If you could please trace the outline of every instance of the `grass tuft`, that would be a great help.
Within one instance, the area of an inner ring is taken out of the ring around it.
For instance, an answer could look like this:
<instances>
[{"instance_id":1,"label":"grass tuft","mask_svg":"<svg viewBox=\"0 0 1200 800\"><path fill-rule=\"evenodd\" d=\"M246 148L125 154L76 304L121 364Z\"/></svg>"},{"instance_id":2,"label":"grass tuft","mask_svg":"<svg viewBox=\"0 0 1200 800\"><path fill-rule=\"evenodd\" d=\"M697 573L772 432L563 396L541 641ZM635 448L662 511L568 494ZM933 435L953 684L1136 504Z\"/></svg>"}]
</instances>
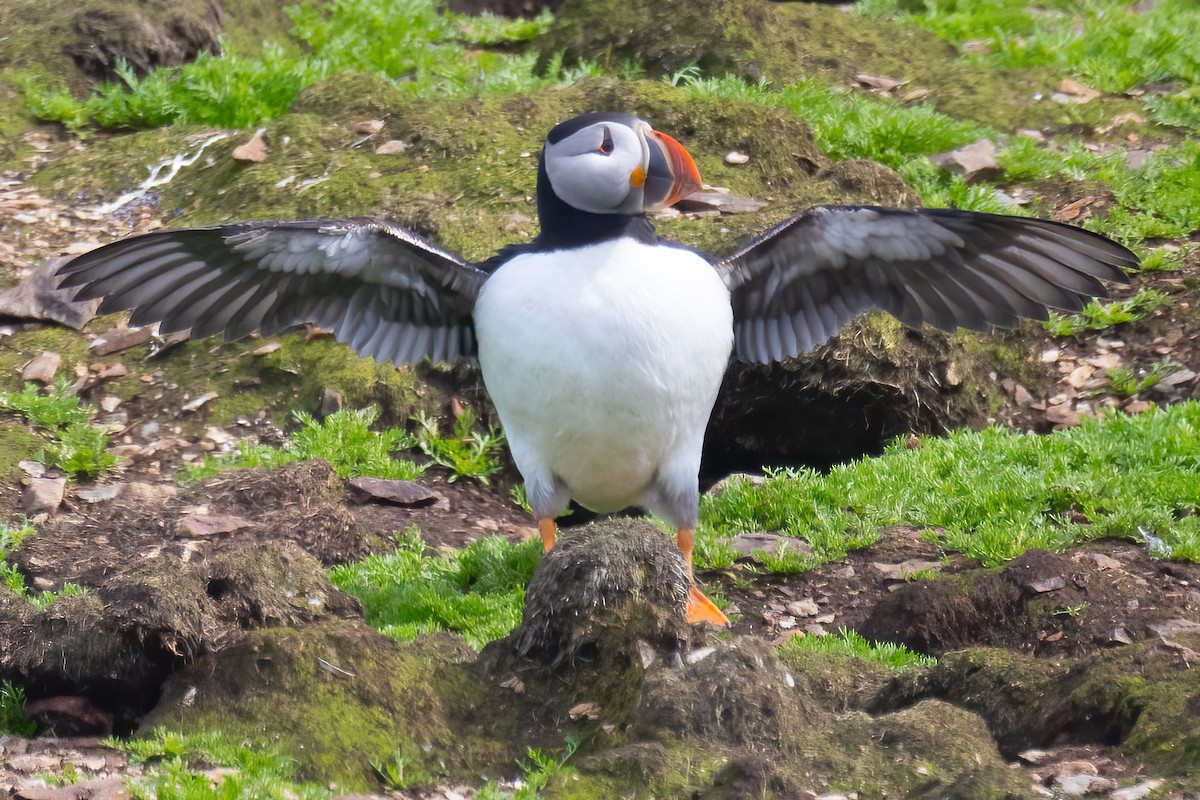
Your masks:
<instances>
[{"instance_id":1,"label":"grass tuft","mask_svg":"<svg viewBox=\"0 0 1200 800\"><path fill-rule=\"evenodd\" d=\"M389 554L372 555L356 563L336 566L329 571L332 583L362 601L367 622L383 633L403 642L425 633L448 629L459 634L476 649L490 641L507 635L520 621L525 589L542 554L540 541L510 546L502 537L489 537L472 543L450 555L425 556L425 544L414 528L396 537L397 548Z\"/></svg>"},{"instance_id":2,"label":"grass tuft","mask_svg":"<svg viewBox=\"0 0 1200 800\"><path fill-rule=\"evenodd\" d=\"M331 76L349 72L383 75L396 81L400 88L417 96L473 95L488 92L529 90L552 80L533 76L535 54L505 51L503 46L530 40L549 28L551 18L548 12L529 20L505 20L489 15L474 17L446 11L437 0L344 0L326 4L310 0L286 9L293 22L291 36L301 44L297 55L269 41L258 56L246 56L225 42L222 55L203 54L181 67L157 69L140 78L127 64L117 64L118 82L100 84L89 97L77 101L63 85L42 86L31 75L20 79L32 114L41 119L60 122L74 132L93 126L114 129L140 129L175 124L246 128L286 113L304 88Z\"/></svg>"},{"instance_id":3,"label":"grass tuft","mask_svg":"<svg viewBox=\"0 0 1200 800\"><path fill-rule=\"evenodd\" d=\"M1180 368L1181 364L1169 356L1165 356L1150 367L1149 371L1142 370L1140 375L1132 367L1124 366L1110 368L1106 370L1106 376L1113 392L1124 397L1129 397L1154 386L1163 378Z\"/></svg>"},{"instance_id":4,"label":"grass tuft","mask_svg":"<svg viewBox=\"0 0 1200 800\"><path fill-rule=\"evenodd\" d=\"M80 399L72 393L70 383L60 380L44 395L35 383L26 383L22 391L15 393L0 393L0 410L8 410L19 414L47 431L52 438L43 455L49 466L57 467L76 477L94 478L114 467L118 459L107 451L108 435L105 429L89 424L96 411L80 404Z\"/></svg>"},{"instance_id":5,"label":"grass tuft","mask_svg":"<svg viewBox=\"0 0 1200 800\"><path fill-rule=\"evenodd\" d=\"M139 800L235 800L239 798L288 798L292 800L326 800L332 796L329 790L312 784L296 783L296 760L274 746L252 747L242 741L234 742L217 732L177 733L158 727L148 737L132 739L107 738L103 745L127 752L132 762L146 764L145 776L128 784L131 796ZM230 769L218 781L202 772L211 769L214 765Z\"/></svg>"},{"instance_id":6,"label":"grass tuft","mask_svg":"<svg viewBox=\"0 0 1200 800\"><path fill-rule=\"evenodd\" d=\"M917 653L902 645L886 642L870 642L856 632L842 627L836 633L820 636L794 636L778 648L782 651L790 650L803 652L840 653L865 661L882 664L892 668L902 670L936 665L936 659Z\"/></svg>"},{"instance_id":7,"label":"grass tuft","mask_svg":"<svg viewBox=\"0 0 1200 800\"><path fill-rule=\"evenodd\" d=\"M449 482L453 482L463 477L473 478L485 485L489 484L488 476L497 473L501 468L499 457L504 441L503 433L492 428L484 432L474 430L475 417L470 408L465 408L455 421L452 434L448 437L442 436L438 429L437 421L420 412L415 418L420 428L415 438L421 450L436 464L450 470Z\"/></svg>"},{"instance_id":8,"label":"grass tuft","mask_svg":"<svg viewBox=\"0 0 1200 800\"><path fill-rule=\"evenodd\" d=\"M26 701L24 691L22 687L8 681L0 681L0 735L12 735L26 737L31 737L35 735L37 730L37 725L26 713Z\"/></svg>"},{"instance_id":9,"label":"grass tuft","mask_svg":"<svg viewBox=\"0 0 1200 800\"><path fill-rule=\"evenodd\" d=\"M186 466L178 478L182 483L191 484L212 476L224 470L253 468L270 469L298 461L324 458L341 478L349 478L365 476L403 480L417 480L427 467L409 460L394 458L392 453L414 447L415 441L401 428L391 428L381 431L371 430L378 416L377 408L371 407L358 410L342 410L329 415L323 422L304 412L296 412L294 416L300 427L281 448L259 445L243 445L235 452L217 455L206 455L201 463Z\"/></svg>"},{"instance_id":10,"label":"grass tuft","mask_svg":"<svg viewBox=\"0 0 1200 800\"><path fill-rule=\"evenodd\" d=\"M1168 297L1164 292L1153 289L1141 289L1134 295L1126 299L1108 302L1092 299L1079 314L1067 315L1052 311L1048 320L1042 323L1044 328L1053 336L1077 336L1090 331L1103 331L1118 325L1143 319L1149 316L1168 302Z\"/></svg>"},{"instance_id":11,"label":"grass tuft","mask_svg":"<svg viewBox=\"0 0 1200 800\"><path fill-rule=\"evenodd\" d=\"M581 740L576 734L568 734L565 738L563 749L558 753L549 753L539 748L528 748L527 753L528 761L519 763L523 777L518 786L512 794L502 793L495 781L490 781L476 794L479 800L538 800L543 796L541 793L555 776L562 772L566 764L579 747Z\"/></svg>"},{"instance_id":12,"label":"grass tuft","mask_svg":"<svg viewBox=\"0 0 1200 800\"><path fill-rule=\"evenodd\" d=\"M745 530L779 531L808 541L818 561L837 560L847 551L870 544L881 526L908 525L925 528L947 551L958 551L989 565L1001 564L1034 547L1056 550L1093 538L1114 537L1144 541L1146 533L1163 540L1157 556L1200 561L1200 402L1192 401L1132 416L1115 413L1085 419L1079 427L1041 436L994 429L955 432L944 438L922 437L920 447L911 450L900 440L889 445L882 456L839 465L824 475L808 469L773 471L761 486L731 479L720 496L702 498L700 540L725 538Z\"/></svg>"}]
</instances>

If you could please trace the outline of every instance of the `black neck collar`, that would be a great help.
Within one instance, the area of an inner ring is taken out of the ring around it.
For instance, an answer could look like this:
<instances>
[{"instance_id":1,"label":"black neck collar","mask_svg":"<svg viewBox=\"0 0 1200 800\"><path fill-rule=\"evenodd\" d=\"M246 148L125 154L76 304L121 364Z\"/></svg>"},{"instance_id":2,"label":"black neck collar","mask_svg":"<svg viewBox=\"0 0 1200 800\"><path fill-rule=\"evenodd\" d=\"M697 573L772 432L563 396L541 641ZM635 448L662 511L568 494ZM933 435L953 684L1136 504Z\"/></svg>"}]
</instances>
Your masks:
<instances>
[{"instance_id":1,"label":"black neck collar","mask_svg":"<svg viewBox=\"0 0 1200 800\"><path fill-rule=\"evenodd\" d=\"M623 237L631 238L644 243L656 243L658 239L653 223L644 215L598 214L582 211L567 204L553 191L545 169L544 157L539 159L539 167L537 185L537 203L540 231L533 244L537 249L565 249L581 247Z\"/></svg>"}]
</instances>

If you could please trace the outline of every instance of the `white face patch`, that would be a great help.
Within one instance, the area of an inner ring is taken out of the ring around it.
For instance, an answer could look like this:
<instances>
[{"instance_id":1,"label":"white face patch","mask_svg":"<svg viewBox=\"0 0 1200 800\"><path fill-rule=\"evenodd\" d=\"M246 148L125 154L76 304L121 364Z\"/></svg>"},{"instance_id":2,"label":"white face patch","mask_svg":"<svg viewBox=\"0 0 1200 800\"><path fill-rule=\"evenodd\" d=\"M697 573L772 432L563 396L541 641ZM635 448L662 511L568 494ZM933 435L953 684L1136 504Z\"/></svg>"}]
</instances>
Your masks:
<instances>
[{"instance_id":1,"label":"white face patch","mask_svg":"<svg viewBox=\"0 0 1200 800\"><path fill-rule=\"evenodd\" d=\"M583 129L553 144L547 144L544 153L546 171L555 193L565 202L577 209L592 213L634 213L643 209L629 207L635 204L639 206L641 189L631 186L630 177L637 167L645 170L648 164L648 148L642 135L623 124L611 122L600 122Z\"/></svg>"}]
</instances>

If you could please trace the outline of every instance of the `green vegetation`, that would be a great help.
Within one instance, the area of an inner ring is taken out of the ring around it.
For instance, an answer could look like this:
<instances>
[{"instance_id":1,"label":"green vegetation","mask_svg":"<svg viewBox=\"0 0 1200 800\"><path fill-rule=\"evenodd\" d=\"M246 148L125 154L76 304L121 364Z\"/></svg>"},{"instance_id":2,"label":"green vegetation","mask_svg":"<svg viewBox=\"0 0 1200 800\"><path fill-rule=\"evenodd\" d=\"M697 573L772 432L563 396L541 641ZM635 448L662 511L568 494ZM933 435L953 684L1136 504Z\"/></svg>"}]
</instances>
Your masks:
<instances>
[{"instance_id":1,"label":"green vegetation","mask_svg":"<svg viewBox=\"0 0 1200 800\"><path fill-rule=\"evenodd\" d=\"M923 526L946 550L964 553L989 565L1000 564L1035 546L1055 550L1095 537L1163 540L1155 556L1200 561L1200 403L1189 402L1137 415L1109 414L1100 419L1085 419L1079 427L1043 436L1015 433L998 428L955 432L944 438L922 438L920 447L909 449L901 440L890 445L882 456L836 466L825 475L806 469L777 471L761 487L733 480L718 497L703 497L701 539L717 538L745 530L775 530L806 539L820 561L839 559L846 551L873 542L881 525Z\"/></svg>"},{"instance_id":2,"label":"green vegetation","mask_svg":"<svg viewBox=\"0 0 1200 800\"><path fill-rule=\"evenodd\" d=\"M149 737L128 740L109 738L103 744L128 753L132 762L147 764L145 778L130 785L133 796L139 800L237 800L241 798L264 798L287 797L297 800L322 800L331 796L329 791L317 785L295 783L296 760L281 750L269 747L253 748L241 741L233 742L214 732L187 734L174 733L158 727ZM215 766L233 769L217 782L200 771Z\"/></svg>"},{"instance_id":3,"label":"green vegetation","mask_svg":"<svg viewBox=\"0 0 1200 800\"><path fill-rule=\"evenodd\" d=\"M817 563L810 556L806 556L793 549L780 544L774 553L763 550L756 551L757 556L763 572L774 574L797 574L808 570Z\"/></svg>"},{"instance_id":4,"label":"green vegetation","mask_svg":"<svg viewBox=\"0 0 1200 800\"><path fill-rule=\"evenodd\" d=\"M78 396L71 393L69 382L60 381L46 394L42 394L35 383L26 383L21 393L0 393L0 409L16 412L43 428L58 429L73 425L87 423L94 415L94 410L81 406Z\"/></svg>"},{"instance_id":5,"label":"green vegetation","mask_svg":"<svg viewBox=\"0 0 1200 800\"><path fill-rule=\"evenodd\" d=\"M502 793L495 781L489 781L476 796L480 800L537 800L542 797L541 792L555 776L561 772L565 764L579 747L580 741L579 736L569 735L565 739L564 746L561 752L557 754L547 753L539 748L528 748L527 755L529 761L520 764L523 776L520 786L512 794Z\"/></svg>"},{"instance_id":6,"label":"green vegetation","mask_svg":"<svg viewBox=\"0 0 1200 800\"><path fill-rule=\"evenodd\" d=\"M1144 238L1184 237L1200 225L1200 183L1194 178L1200 166L1200 143L1190 139L1152 153L1138 169L1130 168L1124 153L1119 150L1106 153L1093 152L1076 140L1061 147L1045 147L1025 137L1004 138L1005 147L998 157L1007 182L1036 181L1059 179L1077 183L1079 195L1093 194L1098 186L1107 186L1116 202L1106 215L1088 219L1084 226L1132 244Z\"/></svg>"},{"instance_id":7,"label":"green vegetation","mask_svg":"<svg viewBox=\"0 0 1200 800\"><path fill-rule=\"evenodd\" d=\"M397 750L390 761L372 760L372 766L385 789L392 790L402 790L434 783L436 778L427 771L422 763L407 756L401 751Z\"/></svg>"},{"instance_id":8,"label":"green vegetation","mask_svg":"<svg viewBox=\"0 0 1200 800\"><path fill-rule=\"evenodd\" d=\"M1164 305L1167 301L1167 295L1159 290L1143 289L1127 299L1108 302L1092 299L1079 314L1065 315L1052 311L1049 319L1043 323L1044 328L1053 336L1076 336L1089 331L1103 331L1120 324L1136 321L1145 318Z\"/></svg>"},{"instance_id":9,"label":"green vegetation","mask_svg":"<svg viewBox=\"0 0 1200 800\"><path fill-rule=\"evenodd\" d=\"M371 429L378 417L378 409L371 408L333 412L321 422L307 412L295 412L294 417L299 426L282 447L243 444L236 452L205 456L202 462L186 466L180 476L182 482L191 484L225 470L251 468L272 469L287 463L313 459L326 459L342 479L364 476L403 480L417 480L429 466L396 455L402 451L419 448L435 464L451 471L450 482L466 476L488 485L488 476L500 470L498 456L503 444L503 434L494 430L474 431L475 417L468 408L455 422L453 431L448 438L440 434L435 420L420 412L415 419L420 429L415 436L398 427L379 431Z\"/></svg>"},{"instance_id":10,"label":"green vegetation","mask_svg":"<svg viewBox=\"0 0 1200 800\"><path fill-rule=\"evenodd\" d=\"M926 104L906 105L897 100L866 95L815 76L776 89L764 79L753 85L733 76L706 78L690 67L664 79L698 97L725 97L787 108L810 123L820 149L835 160L862 158L875 160L898 171L916 190L926 205L953 206L981 211L1012 213L986 185L970 186L960 177L933 168L927 157L996 133L985 126L945 115Z\"/></svg>"},{"instance_id":11,"label":"green vegetation","mask_svg":"<svg viewBox=\"0 0 1200 800\"><path fill-rule=\"evenodd\" d=\"M8 681L0 681L0 735L13 735L27 737L31 737L36 734L37 727L36 723L28 717L25 710L26 702L23 688Z\"/></svg>"},{"instance_id":12,"label":"green vegetation","mask_svg":"<svg viewBox=\"0 0 1200 800\"><path fill-rule=\"evenodd\" d=\"M439 433L437 421L420 412L415 418L420 428L416 435L416 440L419 447L434 463L451 471L449 481L453 482L462 477L472 477L485 485L489 483L488 476L500 471L499 457L504 441L503 433L493 429L483 432L474 430L475 417L470 408L466 408L455 421L452 434L446 438Z\"/></svg>"},{"instance_id":13,"label":"green vegetation","mask_svg":"<svg viewBox=\"0 0 1200 800\"><path fill-rule=\"evenodd\" d=\"M1107 369L1106 374L1112 391L1120 396L1129 397L1154 386L1163 378L1180 368L1181 364L1169 356L1165 356L1140 375L1131 367L1121 366Z\"/></svg>"},{"instance_id":14,"label":"green vegetation","mask_svg":"<svg viewBox=\"0 0 1200 800\"><path fill-rule=\"evenodd\" d=\"M201 124L222 127L249 127L284 114L305 87L332 76L348 72L384 75L405 91L419 96L470 95L488 91L517 91L546 82L533 77L534 56L478 49L482 45L499 45L527 40L546 30L550 20L547 14L532 20L507 21L492 17L475 18L446 11L434 0L344 0L330 4L307 2L286 9L294 24L291 34L302 47L289 49L268 42L257 57L244 56L226 42L226 53L217 57L204 52L183 67L158 69L139 79L127 65L117 67L121 84L101 84L88 99L77 101L64 85L46 89L29 75L21 82L34 116L60 122L75 132L94 124L107 128L150 128L173 124Z\"/></svg>"},{"instance_id":15,"label":"green vegetation","mask_svg":"<svg viewBox=\"0 0 1200 800\"><path fill-rule=\"evenodd\" d=\"M926 29L958 45L970 40L978 44L968 56L977 62L997 67L1022 68L1049 66L1074 75L1096 89L1116 94L1150 83L1178 81L1194 86L1200 82L1200 9L1191 0L1164 0L1144 9L1120 0L1089 0L1085 4L1064 0L1044 0L1036 5L1016 0L923 0L861 0L855 9L864 14L895 16ZM1169 94L1152 94L1143 101L1160 122L1196 129L1200 119L1200 94L1186 89Z\"/></svg>"},{"instance_id":16,"label":"green vegetation","mask_svg":"<svg viewBox=\"0 0 1200 800\"><path fill-rule=\"evenodd\" d=\"M296 800L323 800L333 796L329 789L314 784L297 782L296 760L278 748L250 746L242 741L234 742L219 732L175 733L160 727L144 738L104 740L106 746L126 751L132 763L145 763L147 771L144 778L131 784L132 795L139 800L232 800L287 797ZM560 753L548 753L538 748L528 748L527 761L519 764L523 778L514 792L504 792L496 781L489 781L476 795L483 800L537 800L551 779L558 775L579 746L580 738L569 734ZM373 762L385 789L397 790L434 783L433 777L398 753L392 762ZM0 732L4 731L3 720L8 684L0 684ZM217 781L201 771L221 766L229 770ZM15 695L24 702L19 688L15 689Z\"/></svg>"},{"instance_id":17,"label":"green vegetation","mask_svg":"<svg viewBox=\"0 0 1200 800\"><path fill-rule=\"evenodd\" d=\"M36 529L31 525L27 519L23 519L19 525L13 526L6 523L0 523L0 561L2 561L14 552L26 538L36 533Z\"/></svg>"},{"instance_id":18,"label":"green vegetation","mask_svg":"<svg viewBox=\"0 0 1200 800\"><path fill-rule=\"evenodd\" d=\"M206 455L202 463L186 466L180 478L186 483L196 482L224 470L251 468L272 469L287 463L315 459L326 459L342 479L364 476L415 481L425 470L425 465L393 457L393 453L413 447L416 442L403 429L393 428L378 432L371 429L378 416L377 410L372 407L359 410L343 410L330 414L322 423L306 412L296 412L294 416L300 427L281 448L259 445L244 445L235 452L217 455Z\"/></svg>"},{"instance_id":19,"label":"green vegetation","mask_svg":"<svg viewBox=\"0 0 1200 800\"><path fill-rule=\"evenodd\" d=\"M766 105L786 107L811 123L820 148L834 159L864 158L878 161L898 171L928 206L947 206L994 213L1028 213L1003 203L996 195L996 185L985 182L968 185L963 178L933 167L927 157L984 138L995 140L1002 146L998 159L1005 172L999 186L1057 178L1109 186L1118 204L1105 216L1090 218L1085 226L1133 245L1148 237L1183 237L1200 226L1200 183L1194 179L1200 168L1200 144L1189 140L1152 154L1138 170L1130 169L1121 151L1100 155L1075 142L1062 149L1042 146L1028 138L1007 135L977 123L949 117L924 104L907 105L893 99L860 94L812 77L777 89L764 80L752 85L734 77L705 78L691 68L666 79L697 96L737 98Z\"/></svg>"},{"instance_id":20,"label":"green vegetation","mask_svg":"<svg viewBox=\"0 0 1200 800\"><path fill-rule=\"evenodd\" d=\"M0 584L38 609L43 611L62 596L75 596L86 594L86 589L76 584L67 582L58 593L45 590L35 595L26 585L25 577L15 565L7 563L6 559L16 550L25 539L36 533L36 529L26 519L18 525L12 526L6 523L0 523Z\"/></svg>"},{"instance_id":21,"label":"green vegetation","mask_svg":"<svg viewBox=\"0 0 1200 800\"><path fill-rule=\"evenodd\" d=\"M27 601L39 610L45 610L61 597L74 596L80 596L87 593L87 589L71 582L64 583L60 592L54 592L47 590L34 594L26 585L24 576L15 565L0 561L0 582L10 591Z\"/></svg>"},{"instance_id":22,"label":"green vegetation","mask_svg":"<svg viewBox=\"0 0 1200 800\"><path fill-rule=\"evenodd\" d=\"M525 589L542 553L540 541L511 546L500 537L483 538L450 555L425 556L425 545L414 528L396 537L397 548L389 554L370 556L359 562L334 567L329 573L332 583L362 601L367 622L389 636L403 642L432 631L449 630L458 633L475 648L508 634L520 621Z\"/></svg>"},{"instance_id":23,"label":"green vegetation","mask_svg":"<svg viewBox=\"0 0 1200 800\"><path fill-rule=\"evenodd\" d=\"M885 642L870 642L856 632L842 627L836 633L820 636L809 635L792 637L779 648L782 652L791 651L828 653L842 653L865 661L882 664L889 667L902 670L918 667L927 667L936 665L936 659L915 652L902 645Z\"/></svg>"},{"instance_id":24,"label":"green vegetation","mask_svg":"<svg viewBox=\"0 0 1200 800\"><path fill-rule=\"evenodd\" d=\"M96 413L94 409L80 405L80 399L72 393L69 382L60 381L44 396L35 383L27 383L20 393L0 393L0 409L18 413L46 430L52 438L43 455L49 466L57 467L76 477L94 478L116 465L116 457L107 452L108 434L104 429L91 425L89 421Z\"/></svg>"}]
</instances>

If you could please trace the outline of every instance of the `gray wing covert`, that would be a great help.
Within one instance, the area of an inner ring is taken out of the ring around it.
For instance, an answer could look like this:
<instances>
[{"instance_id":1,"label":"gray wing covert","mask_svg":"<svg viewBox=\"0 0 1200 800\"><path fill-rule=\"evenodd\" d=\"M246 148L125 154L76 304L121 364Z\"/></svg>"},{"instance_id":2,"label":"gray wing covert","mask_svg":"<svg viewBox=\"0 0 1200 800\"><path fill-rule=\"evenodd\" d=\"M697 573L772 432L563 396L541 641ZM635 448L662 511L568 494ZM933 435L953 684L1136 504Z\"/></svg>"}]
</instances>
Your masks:
<instances>
[{"instance_id":1,"label":"gray wing covert","mask_svg":"<svg viewBox=\"0 0 1200 800\"><path fill-rule=\"evenodd\" d=\"M1129 282L1123 270L1136 267L1137 259L1129 250L1100 235L1068 225L1043 220L945 209L906 210L863 206L816 206L775 226L715 266L731 289L735 324L735 358L763 363L800 355L824 342L858 313L879 307L914 328L926 323L948 331L961 327L976 330L1015 326L1020 318L1047 319L1049 308L1077 311L1092 297L1108 295L1102 281Z\"/></svg>"},{"instance_id":2,"label":"gray wing covert","mask_svg":"<svg viewBox=\"0 0 1200 800\"><path fill-rule=\"evenodd\" d=\"M104 298L99 313L131 309L133 324L159 323L163 332L190 330L193 337L222 333L228 342L258 330L266 336L305 322L327 329L361 355L402 364L421 360L450 361L476 354L471 313L486 274L458 256L397 225L373 217L338 220L270 221L161 231L125 239L84 254L60 268L61 287L78 287L77 299Z\"/></svg>"}]
</instances>

